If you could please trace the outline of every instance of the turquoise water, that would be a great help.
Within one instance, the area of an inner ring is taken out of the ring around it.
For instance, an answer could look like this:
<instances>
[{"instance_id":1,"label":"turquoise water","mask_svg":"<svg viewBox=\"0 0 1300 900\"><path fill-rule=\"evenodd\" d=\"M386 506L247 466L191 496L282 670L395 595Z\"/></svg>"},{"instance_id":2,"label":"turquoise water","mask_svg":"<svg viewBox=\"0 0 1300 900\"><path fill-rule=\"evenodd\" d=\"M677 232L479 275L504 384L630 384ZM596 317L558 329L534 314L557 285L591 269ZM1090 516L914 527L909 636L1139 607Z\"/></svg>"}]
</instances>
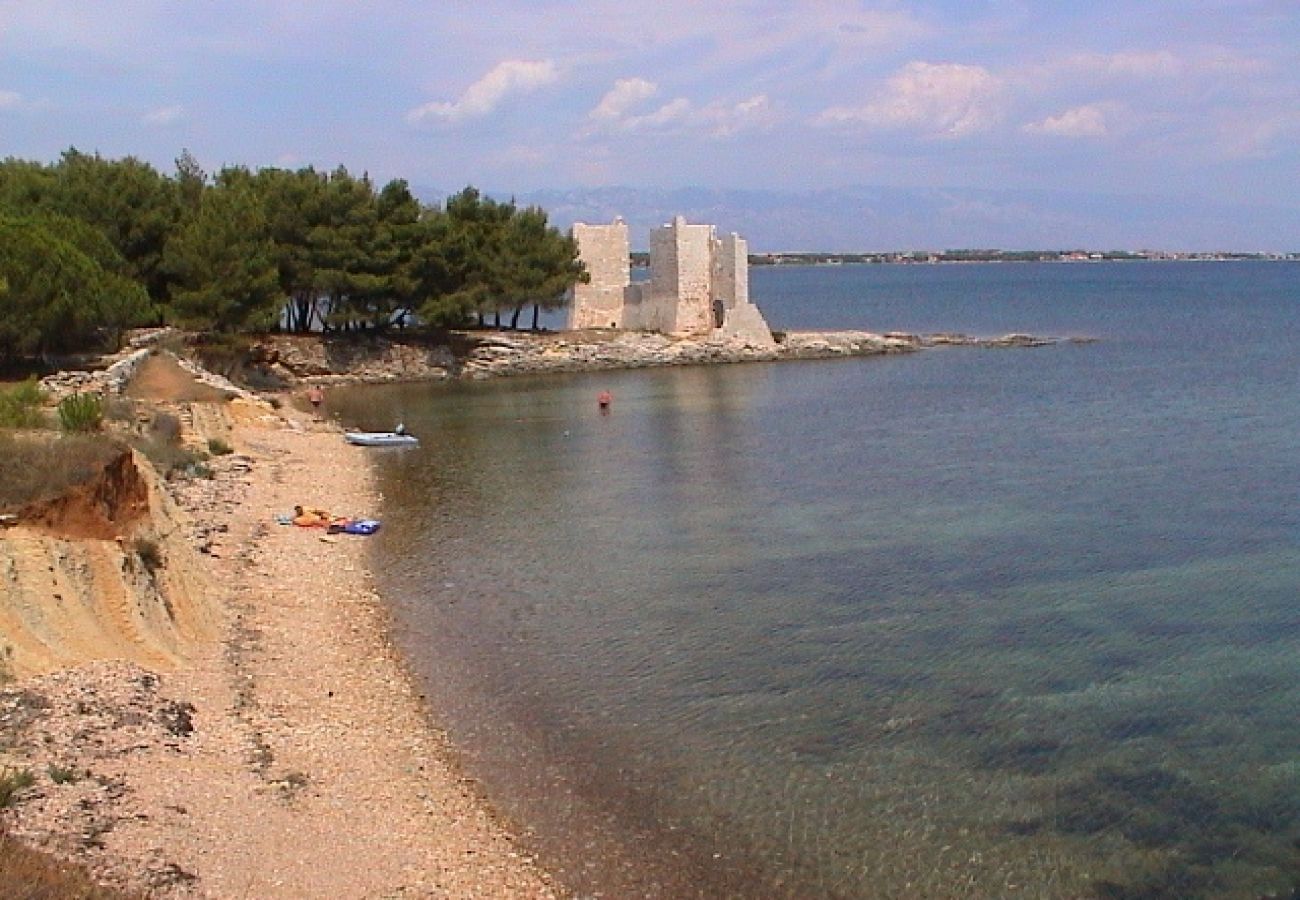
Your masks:
<instances>
[{"instance_id":1,"label":"turquoise water","mask_svg":"<svg viewBox=\"0 0 1300 900\"><path fill-rule=\"evenodd\" d=\"M940 349L902 357L624 372L458 385L359 389L330 399L348 425L386 427L399 418L425 439L419 450L379 456L386 526L372 543L403 647L484 788L568 882L585 895L811 897L1292 897L1300 882L1300 270L1295 264L1159 264L834 267L753 271L751 291L775 327L1095 335L1101 342L1033 350ZM614 392L614 411L601 416L593 400L601 388Z\"/></svg>"}]
</instances>

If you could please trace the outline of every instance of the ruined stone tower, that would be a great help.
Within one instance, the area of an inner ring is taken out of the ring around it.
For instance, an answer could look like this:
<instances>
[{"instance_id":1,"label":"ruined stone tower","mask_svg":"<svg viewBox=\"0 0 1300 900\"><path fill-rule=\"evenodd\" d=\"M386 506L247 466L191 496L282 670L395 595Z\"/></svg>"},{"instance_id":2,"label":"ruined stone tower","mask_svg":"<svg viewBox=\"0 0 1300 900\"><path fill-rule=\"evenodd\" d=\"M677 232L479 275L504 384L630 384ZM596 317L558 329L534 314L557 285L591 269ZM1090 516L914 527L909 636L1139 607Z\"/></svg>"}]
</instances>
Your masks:
<instances>
[{"instance_id":1,"label":"ruined stone tower","mask_svg":"<svg viewBox=\"0 0 1300 900\"><path fill-rule=\"evenodd\" d=\"M650 234L650 280L631 284L627 225L619 218L609 225L574 224L573 233L591 279L589 284L575 286L571 293L569 328L602 327L654 331L683 336L733 339L759 345L771 345L772 335L760 311L749 301L747 243L734 233L719 239L712 225L689 224L680 216Z\"/></svg>"}]
</instances>

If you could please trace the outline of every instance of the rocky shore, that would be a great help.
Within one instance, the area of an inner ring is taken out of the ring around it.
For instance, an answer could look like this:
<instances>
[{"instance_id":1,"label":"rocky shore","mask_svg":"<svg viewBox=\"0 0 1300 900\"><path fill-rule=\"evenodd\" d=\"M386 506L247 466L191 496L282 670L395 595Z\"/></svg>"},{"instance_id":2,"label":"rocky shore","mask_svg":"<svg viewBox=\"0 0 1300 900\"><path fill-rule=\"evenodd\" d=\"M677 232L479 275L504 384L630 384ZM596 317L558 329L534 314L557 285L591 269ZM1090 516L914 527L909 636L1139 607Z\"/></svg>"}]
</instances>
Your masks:
<instances>
[{"instance_id":1,"label":"rocky shore","mask_svg":"<svg viewBox=\"0 0 1300 900\"><path fill-rule=\"evenodd\" d=\"M522 375L671 366L839 358L914 352L931 348L953 346L997 348L1046 346L1063 342L1058 338L1016 334L993 338L978 338L957 334L920 335L858 331L804 331L780 333L775 344L765 345L733 340L681 338L654 333L592 329L587 331L547 333L480 331L453 333L437 344L391 336L383 338L274 336L259 342L252 354L270 377L287 385L303 382L378 382L462 379L475 380Z\"/></svg>"}]
</instances>

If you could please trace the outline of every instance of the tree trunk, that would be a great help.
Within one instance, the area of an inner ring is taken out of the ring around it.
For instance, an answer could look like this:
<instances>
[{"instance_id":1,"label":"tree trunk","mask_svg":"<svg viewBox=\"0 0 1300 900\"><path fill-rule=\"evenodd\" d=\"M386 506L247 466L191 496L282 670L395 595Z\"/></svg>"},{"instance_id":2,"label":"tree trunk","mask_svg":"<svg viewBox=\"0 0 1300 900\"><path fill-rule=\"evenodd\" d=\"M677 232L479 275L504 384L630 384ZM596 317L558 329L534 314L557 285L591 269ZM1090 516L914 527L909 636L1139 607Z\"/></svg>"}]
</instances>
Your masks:
<instances>
[{"instance_id":1,"label":"tree trunk","mask_svg":"<svg viewBox=\"0 0 1300 900\"><path fill-rule=\"evenodd\" d=\"M540 305L535 303L533 306L531 330L535 332L539 331L539 323Z\"/></svg>"},{"instance_id":2,"label":"tree trunk","mask_svg":"<svg viewBox=\"0 0 1300 900\"><path fill-rule=\"evenodd\" d=\"M518 330L518 322L524 306L520 305L514 308L509 327L512 330Z\"/></svg>"}]
</instances>

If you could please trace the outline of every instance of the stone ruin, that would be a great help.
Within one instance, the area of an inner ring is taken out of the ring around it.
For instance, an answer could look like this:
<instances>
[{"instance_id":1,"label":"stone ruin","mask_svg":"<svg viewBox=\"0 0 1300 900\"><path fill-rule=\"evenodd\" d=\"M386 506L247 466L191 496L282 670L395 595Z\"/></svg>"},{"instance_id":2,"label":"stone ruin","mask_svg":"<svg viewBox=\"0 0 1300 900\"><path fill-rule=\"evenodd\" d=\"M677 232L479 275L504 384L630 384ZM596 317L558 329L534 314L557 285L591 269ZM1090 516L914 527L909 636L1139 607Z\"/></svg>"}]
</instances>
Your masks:
<instances>
[{"instance_id":1,"label":"stone ruin","mask_svg":"<svg viewBox=\"0 0 1300 900\"><path fill-rule=\"evenodd\" d=\"M573 233L591 282L577 285L569 293L569 329L604 328L658 332L686 337L719 339L766 347L774 344L771 331L757 306L749 301L747 242L734 233L719 238L713 225L688 224L680 215L670 223L653 230L650 236L650 280L636 283L631 282L628 227L621 218L607 225L574 224Z\"/></svg>"}]
</instances>

